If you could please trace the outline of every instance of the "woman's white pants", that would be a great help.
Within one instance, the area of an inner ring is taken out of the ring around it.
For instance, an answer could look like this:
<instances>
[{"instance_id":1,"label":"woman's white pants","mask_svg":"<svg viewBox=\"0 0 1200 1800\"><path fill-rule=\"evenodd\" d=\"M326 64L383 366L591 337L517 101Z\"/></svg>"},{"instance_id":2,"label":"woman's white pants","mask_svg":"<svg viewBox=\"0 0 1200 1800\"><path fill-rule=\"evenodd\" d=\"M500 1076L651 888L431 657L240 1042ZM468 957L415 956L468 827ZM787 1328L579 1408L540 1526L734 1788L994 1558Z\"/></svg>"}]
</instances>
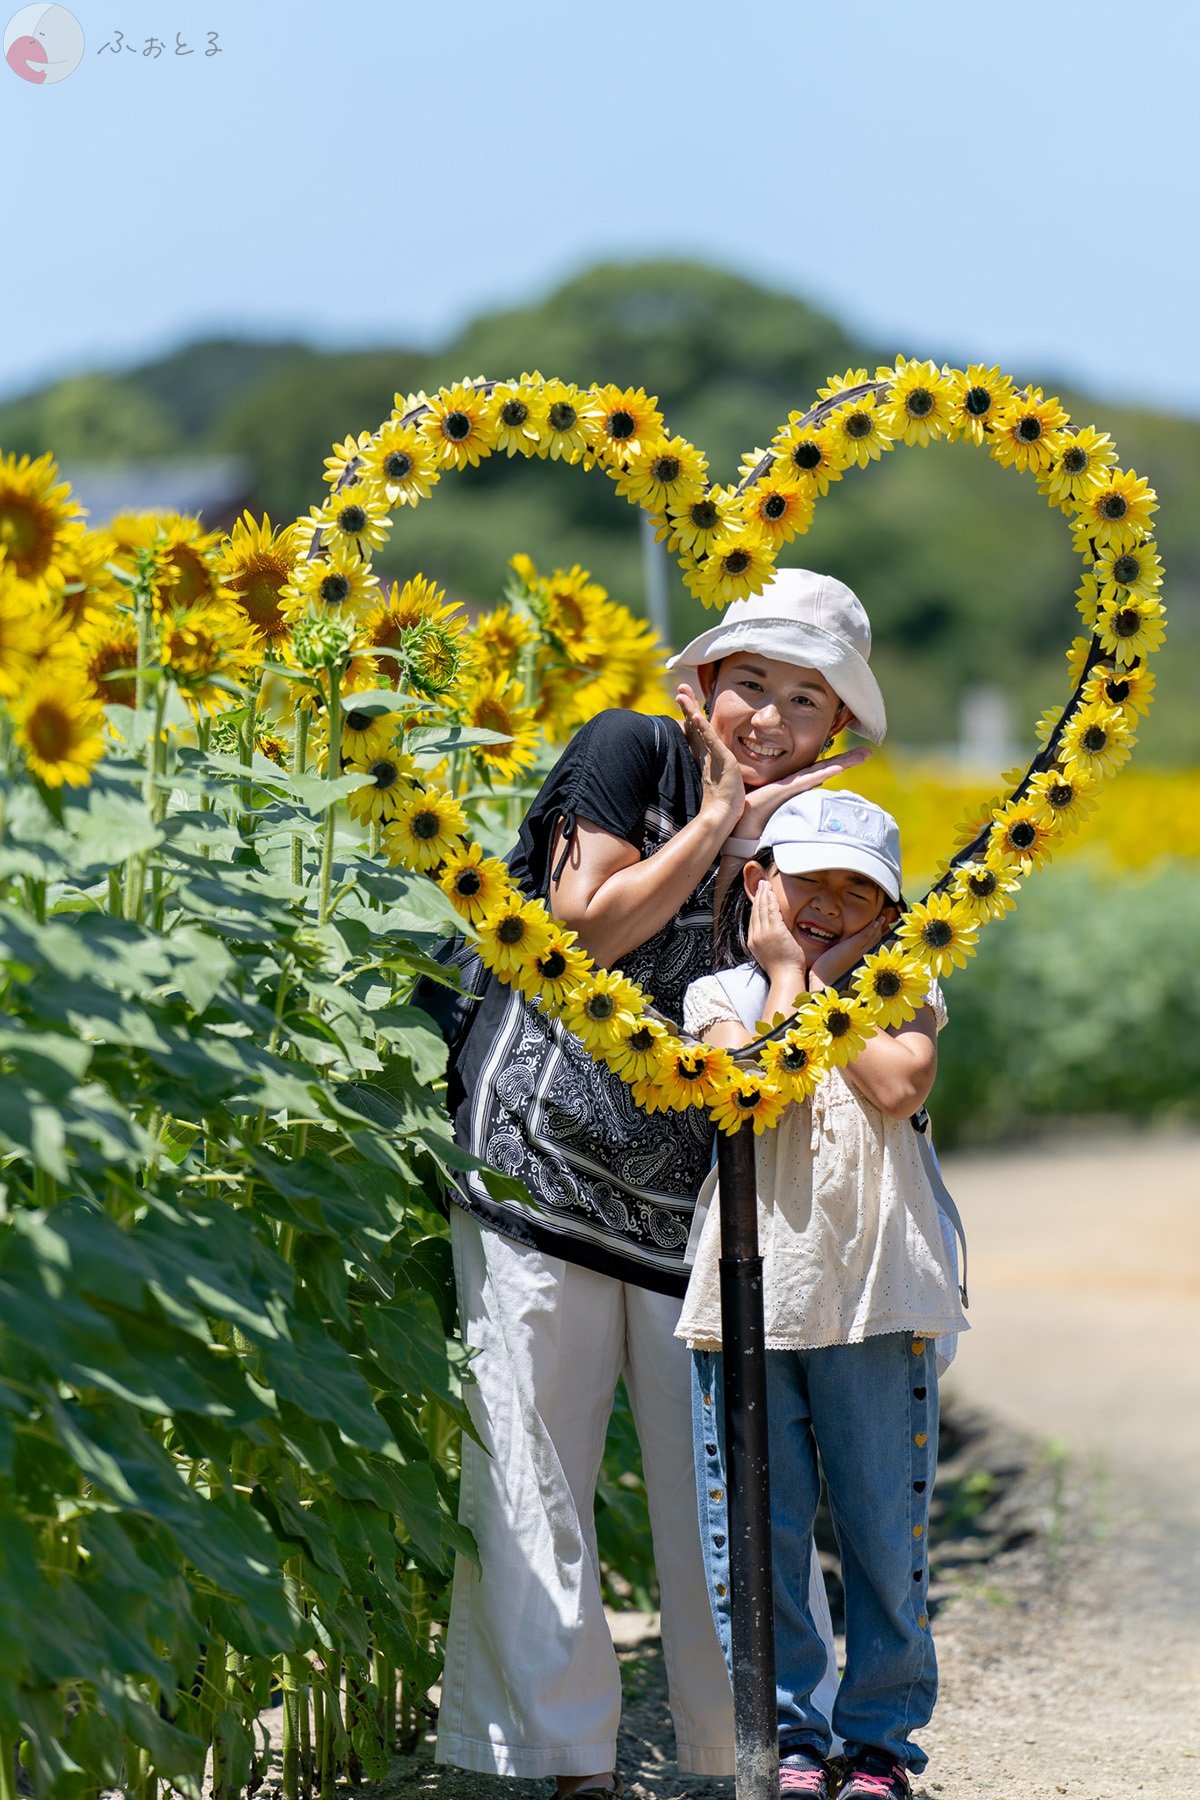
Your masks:
<instances>
[{"instance_id":1,"label":"woman's white pants","mask_svg":"<svg viewBox=\"0 0 1200 1800\"><path fill-rule=\"evenodd\" d=\"M593 1510L595 1489L617 1380L624 1375L641 1445L661 1600L663 1647L679 1767L697 1775L733 1773L733 1714L729 1680L712 1621L700 1545L691 1437L688 1351L673 1335L681 1302L519 1246L453 1208L451 1222L463 1336L476 1352L468 1403L485 1450L464 1439L460 1517L479 1545L480 1567L462 1554L457 1559L448 1632L436 1759L476 1770L525 1777L594 1774L614 1769L620 1708L619 1669L602 1605Z\"/></svg>"}]
</instances>

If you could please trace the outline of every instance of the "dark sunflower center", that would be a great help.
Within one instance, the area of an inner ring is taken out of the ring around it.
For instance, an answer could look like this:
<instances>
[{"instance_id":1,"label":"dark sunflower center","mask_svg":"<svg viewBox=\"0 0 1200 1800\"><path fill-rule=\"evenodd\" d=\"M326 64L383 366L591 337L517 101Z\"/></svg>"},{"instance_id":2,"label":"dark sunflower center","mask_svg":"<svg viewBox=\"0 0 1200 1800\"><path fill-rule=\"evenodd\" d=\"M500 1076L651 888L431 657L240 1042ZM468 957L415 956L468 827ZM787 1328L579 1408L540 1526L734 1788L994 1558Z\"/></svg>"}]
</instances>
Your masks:
<instances>
[{"instance_id":1,"label":"dark sunflower center","mask_svg":"<svg viewBox=\"0 0 1200 1800\"><path fill-rule=\"evenodd\" d=\"M519 398L511 398L504 403L500 410L500 421L506 428L518 428L526 422L529 412L527 404Z\"/></svg>"},{"instance_id":2,"label":"dark sunflower center","mask_svg":"<svg viewBox=\"0 0 1200 1800\"><path fill-rule=\"evenodd\" d=\"M982 386L974 386L967 391L964 404L966 412L973 417L978 418L985 416L989 410L992 402L990 391Z\"/></svg>"},{"instance_id":3,"label":"dark sunflower center","mask_svg":"<svg viewBox=\"0 0 1200 1800\"><path fill-rule=\"evenodd\" d=\"M787 508L787 502L784 496L776 493L768 496L762 507L762 513L765 518L776 521L785 515Z\"/></svg>"},{"instance_id":4,"label":"dark sunflower center","mask_svg":"<svg viewBox=\"0 0 1200 1800\"><path fill-rule=\"evenodd\" d=\"M1036 828L1030 821L1017 821L1010 829L1008 835L1009 841L1015 849L1024 850L1029 848L1036 842L1037 834Z\"/></svg>"},{"instance_id":5,"label":"dark sunflower center","mask_svg":"<svg viewBox=\"0 0 1200 1800\"><path fill-rule=\"evenodd\" d=\"M407 451L396 450L389 453L384 461L384 472L389 479L400 481L405 480L411 472L413 467L413 459Z\"/></svg>"},{"instance_id":6,"label":"dark sunflower center","mask_svg":"<svg viewBox=\"0 0 1200 1800\"><path fill-rule=\"evenodd\" d=\"M1135 608L1122 608L1112 617L1112 627L1115 635L1121 638L1127 638L1135 636L1141 627L1141 616Z\"/></svg>"},{"instance_id":7,"label":"dark sunflower center","mask_svg":"<svg viewBox=\"0 0 1200 1800\"><path fill-rule=\"evenodd\" d=\"M932 919L926 923L922 934L925 944L931 949L943 949L950 945L954 936L953 928L949 922L943 919Z\"/></svg>"},{"instance_id":8,"label":"dark sunflower center","mask_svg":"<svg viewBox=\"0 0 1200 1800\"><path fill-rule=\"evenodd\" d=\"M471 435L472 427L472 421L469 415L459 409L447 414L443 422L443 429L446 436L455 442L462 442Z\"/></svg>"},{"instance_id":9,"label":"dark sunflower center","mask_svg":"<svg viewBox=\"0 0 1200 1800\"><path fill-rule=\"evenodd\" d=\"M418 840L427 842L436 839L441 829L441 820L437 812L432 810L421 810L413 815L410 828L413 836ZM502 926L500 935L504 935Z\"/></svg>"},{"instance_id":10,"label":"dark sunflower center","mask_svg":"<svg viewBox=\"0 0 1200 1800\"><path fill-rule=\"evenodd\" d=\"M381 759L370 765L370 771L378 791L387 791L398 781L399 772L397 765L389 759Z\"/></svg>"},{"instance_id":11,"label":"dark sunflower center","mask_svg":"<svg viewBox=\"0 0 1200 1800\"><path fill-rule=\"evenodd\" d=\"M641 1027L632 1034L628 1041L629 1048L636 1053L643 1054L652 1048L654 1041L653 1033L644 1027Z\"/></svg>"},{"instance_id":12,"label":"dark sunflower center","mask_svg":"<svg viewBox=\"0 0 1200 1800\"><path fill-rule=\"evenodd\" d=\"M743 549L736 549L727 553L722 560L722 567L727 574L734 576L742 575L749 568L751 561L751 556L749 552Z\"/></svg>"},{"instance_id":13,"label":"dark sunflower center","mask_svg":"<svg viewBox=\"0 0 1200 1800\"><path fill-rule=\"evenodd\" d=\"M850 1030L851 1020L849 1013L839 1008L834 1008L826 1015L826 1028L830 1036L834 1038L839 1038Z\"/></svg>"},{"instance_id":14,"label":"dark sunflower center","mask_svg":"<svg viewBox=\"0 0 1200 1800\"><path fill-rule=\"evenodd\" d=\"M1128 502L1124 495L1116 491L1109 491L1102 498L1098 509L1102 517L1110 521L1117 521L1123 518L1128 510Z\"/></svg>"},{"instance_id":15,"label":"dark sunflower center","mask_svg":"<svg viewBox=\"0 0 1200 1800\"><path fill-rule=\"evenodd\" d=\"M1041 420L1035 415L1025 415L1018 422L1016 428L1016 435L1023 443L1034 443L1040 439L1043 429Z\"/></svg>"},{"instance_id":16,"label":"dark sunflower center","mask_svg":"<svg viewBox=\"0 0 1200 1800\"><path fill-rule=\"evenodd\" d=\"M703 1060L694 1062L682 1057L676 1059L676 1072L681 1079L690 1081L698 1078L703 1074L705 1067Z\"/></svg>"},{"instance_id":17,"label":"dark sunflower center","mask_svg":"<svg viewBox=\"0 0 1200 1800\"><path fill-rule=\"evenodd\" d=\"M1102 726L1094 725L1087 728L1081 738L1082 747L1090 754L1098 754L1106 747L1108 740L1108 733Z\"/></svg>"},{"instance_id":18,"label":"dark sunflower center","mask_svg":"<svg viewBox=\"0 0 1200 1800\"><path fill-rule=\"evenodd\" d=\"M875 980L875 991L880 998L887 999L895 997L901 990L903 984L900 976L895 970L884 969L877 974Z\"/></svg>"},{"instance_id":19,"label":"dark sunflower center","mask_svg":"<svg viewBox=\"0 0 1200 1800\"><path fill-rule=\"evenodd\" d=\"M608 435L616 441L622 442L636 436L636 419L627 409L617 409L609 417L607 424Z\"/></svg>"},{"instance_id":20,"label":"dark sunflower center","mask_svg":"<svg viewBox=\"0 0 1200 1800\"><path fill-rule=\"evenodd\" d=\"M906 399L906 410L911 417L918 418L926 417L933 410L935 403L934 396L927 388L917 387L912 390Z\"/></svg>"},{"instance_id":21,"label":"dark sunflower center","mask_svg":"<svg viewBox=\"0 0 1200 1800\"><path fill-rule=\"evenodd\" d=\"M327 605L337 605L343 603L348 597L351 591L350 579L341 573L331 573L323 578L319 587L320 598Z\"/></svg>"},{"instance_id":22,"label":"dark sunflower center","mask_svg":"<svg viewBox=\"0 0 1200 1800\"><path fill-rule=\"evenodd\" d=\"M477 868L470 867L460 871L454 879L454 889L459 896L469 898L479 893L483 886L483 879Z\"/></svg>"},{"instance_id":23,"label":"dark sunflower center","mask_svg":"<svg viewBox=\"0 0 1200 1800\"><path fill-rule=\"evenodd\" d=\"M352 710L346 714L345 724L348 731L360 733L367 731L370 727L372 722L370 715L357 711Z\"/></svg>"},{"instance_id":24,"label":"dark sunflower center","mask_svg":"<svg viewBox=\"0 0 1200 1800\"><path fill-rule=\"evenodd\" d=\"M820 445L811 441L805 441L798 444L793 450L791 460L796 468L804 472L811 472L818 468L824 460L823 452Z\"/></svg>"},{"instance_id":25,"label":"dark sunflower center","mask_svg":"<svg viewBox=\"0 0 1200 1800\"><path fill-rule=\"evenodd\" d=\"M697 528L704 530L710 530L719 523L719 513L716 505L710 498L697 501L689 510L689 515L692 522Z\"/></svg>"},{"instance_id":26,"label":"dark sunflower center","mask_svg":"<svg viewBox=\"0 0 1200 1800\"><path fill-rule=\"evenodd\" d=\"M501 943L510 946L520 943L524 937L526 928L525 921L518 915L510 915L502 920L497 930L497 937Z\"/></svg>"},{"instance_id":27,"label":"dark sunflower center","mask_svg":"<svg viewBox=\"0 0 1200 1800\"><path fill-rule=\"evenodd\" d=\"M1085 472L1088 466L1089 459L1086 450L1080 446L1072 446L1065 451L1062 460L1062 465L1065 472L1075 475Z\"/></svg>"},{"instance_id":28,"label":"dark sunflower center","mask_svg":"<svg viewBox=\"0 0 1200 1800\"><path fill-rule=\"evenodd\" d=\"M592 995L587 1001L584 1009L588 1017L594 1021L603 1022L611 1018L616 1010L616 1004L612 996L606 993L601 992Z\"/></svg>"},{"instance_id":29,"label":"dark sunflower center","mask_svg":"<svg viewBox=\"0 0 1200 1800\"><path fill-rule=\"evenodd\" d=\"M853 439L862 439L870 436L872 428L871 416L865 411L857 410L847 417L844 428L847 436Z\"/></svg>"},{"instance_id":30,"label":"dark sunflower center","mask_svg":"<svg viewBox=\"0 0 1200 1800\"><path fill-rule=\"evenodd\" d=\"M562 432L572 430L578 419L577 409L567 401L558 401L551 405L548 414L548 421L552 430Z\"/></svg>"},{"instance_id":31,"label":"dark sunflower center","mask_svg":"<svg viewBox=\"0 0 1200 1800\"><path fill-rule=\"evenodd\" d=\"M799 1044L786 1047L780 1058L780 1064L787 1071L793 1073L801 1073L808 1065L810 1059L808 1050Z\"/></svg>"},{"instance_id":32,"label":"dark sunflower center","mask_svg":"<svg viewBox=\"0 0 1200 1800\"><path fill-rule=\"evenodd\" d=\"M365 528L367 523L367 514L362 506L352 503L343 507L338 516L339 527L345 534L353 536L360 534Z\"/></svg>"},{"instance_id":33,"label":"dark sunflower center","mask_svg":"<svg viewBox=\"0 0 1200 1800\"><path fill-rule=\"evenodd\" d=\"M566 959L561 950L552 950L543 958L539 960L538 967L543 977L550 981L558 981L565 972L567 967Z\"/></svg>"},{"instance_id":34,"label":"dark sunflower center","mask_svg":"<svg viewBox=\"0 0 1200 1800\"><path fill-rule=\"evenodd\" d=\"M1109 679L1104 686L1107 698L1115 703L1121 703L1127 698L1130 692L1130 685L1128 681L1123 679Z\"/></svg>"},{"instance_id":35,"label":"dark sunflower center","mask_svg":"<svg viewBox=\"0 0 1200 1800\"><path fill-rule=\"evenodd\" d=\"M1056 809L1061 809L1070 805L1075 796L1075 791L1072 785L1068 783L1056 783L1047 789L1047 798L1051 806Z\"/></svg>"},{"instance_id":36,"label":"dark sunflower center","mask_svg":"<svg viewBox=\"0 0 1200 1800\"><path fill-rule=\"evenodd\" d=\"M752 1112L762 1100L761 1090L755 1088L747 1090L739 1090L734 1097L736 1105L741 1109L747 1112Z\"/></svg>"},{"instance_id":37,"label":"dark sunflower center","mask_svg":"<svg viewBox=\"0 0 1200 1800\"><path fill-rule=\"evenodd\" d=\"M998 885L998 878L994 872L988 871L968 877L968 887L972 894L979 898L987 898L994 894Z\"/></svg>"},{"instance_id":38,"label":"dark sunflower center","mask_svg":"<svg viewBox=\"0 0 1200 1800\"><path fill-rule=\"evenodd\" d=\"M665 484L670 484L678 480L682 472L681 460L676 456L668 454L655 458L651 466L651 474L656 481Z\"/></svg>"},{"instance_id":39,"label":"dark sunflower center","mask_svg":"<svg viewBox=\"0 0 1200 1800\"><path fill-rule=\"evenodd\" d=\"M39 755L48 762L58 761L65 758L71 747L72 738L70 721L66 713L52 702L36 706L31 713L26 727L30 739Z\"/></svg>"},{"instance_id":40,"label":"dark sunflower center","mask_svg":"<svg viewBox=\"0 0 1200 1800\"><path fill-rule=\"evenodd\" d=\"M1140 572L1140 560L1135 554L1127 553L1118 557L1114 562L1112 570L1113 578L1119 585L1127 586L1137 579Z\"/></svg>"}]
</instances>

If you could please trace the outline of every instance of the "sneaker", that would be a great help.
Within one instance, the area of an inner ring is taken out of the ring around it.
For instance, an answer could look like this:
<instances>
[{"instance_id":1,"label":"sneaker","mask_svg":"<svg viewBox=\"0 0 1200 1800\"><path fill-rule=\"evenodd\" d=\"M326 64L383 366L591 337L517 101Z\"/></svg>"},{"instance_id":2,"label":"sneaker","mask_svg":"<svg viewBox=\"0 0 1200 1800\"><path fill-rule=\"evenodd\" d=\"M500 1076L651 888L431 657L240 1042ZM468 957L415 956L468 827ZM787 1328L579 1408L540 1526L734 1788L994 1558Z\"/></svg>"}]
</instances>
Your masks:
<instances>
[{"instance_id":1,"label":"sneaker","mask_svg":"<svg viewBox=\"0 0 1200 1800\"><path fill-rule=\"evenodd\" d=\"M801 1752L795 1752L781 1759L779 1775L781 1800L788 1800L789 1796L804 1797L804 1800L829 1800L830 1793L826 1768L823 1763Z\"/></svg>"},{"instance_id":2,"label":"sneaker","mask_svg":"<svg viewBox=\"0 0 1200 1800\"><path fill-rule=\"evenodd\" d=\"M843 1781L837 1791L837 1800L911 1800L911 1788L906 1769L885 1751L865 1749L850 1761Z\"/></svg>"}]
</instances>

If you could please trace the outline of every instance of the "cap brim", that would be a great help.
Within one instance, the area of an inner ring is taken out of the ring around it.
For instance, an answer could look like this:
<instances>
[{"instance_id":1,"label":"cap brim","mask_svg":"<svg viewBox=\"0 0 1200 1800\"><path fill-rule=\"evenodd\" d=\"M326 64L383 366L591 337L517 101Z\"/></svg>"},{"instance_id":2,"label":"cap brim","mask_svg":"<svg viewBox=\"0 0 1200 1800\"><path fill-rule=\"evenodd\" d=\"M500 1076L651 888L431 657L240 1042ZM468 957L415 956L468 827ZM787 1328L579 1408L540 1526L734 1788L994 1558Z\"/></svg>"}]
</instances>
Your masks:
<instances>
[{"instance_id":1,"label":"cap brim","mask_svg":"<svg viewBox=\"0 0 1200 1800\"><path fill-rule=\"evenodd\" d=\"M697 676L701 667L740 652L755 651L761 655L820 672L853 715L849 727L876 744L883 742L887 729L886 709L881 691L866 659L853 647L819 627L784 617L721 622L695 638L665 665L680 679Z\"/></svg>"},{"instance_id":2,"label":"cap brim","mask_svg":"<svg viewBox=\"0 0 1200 1800\"><path fill-rule=\"evenodd\" d=\"M865 846L848 842L786 843L771 846L776 867L784 874L793 875L814 874L836 869L850 871L866 875L878 885L892 903L900 899L901 885L898 873L888 862Z\"/></svg>"}]
</instances>

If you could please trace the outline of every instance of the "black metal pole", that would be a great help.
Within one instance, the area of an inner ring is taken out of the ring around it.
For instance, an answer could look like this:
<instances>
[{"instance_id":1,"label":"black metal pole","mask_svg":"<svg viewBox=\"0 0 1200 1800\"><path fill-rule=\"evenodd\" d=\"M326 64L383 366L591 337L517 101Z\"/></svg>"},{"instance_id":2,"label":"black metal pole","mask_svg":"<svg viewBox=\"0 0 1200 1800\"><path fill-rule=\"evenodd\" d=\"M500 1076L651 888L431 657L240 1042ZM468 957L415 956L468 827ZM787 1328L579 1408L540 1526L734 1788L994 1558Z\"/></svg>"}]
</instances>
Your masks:
<instances>
[{"instance_id":1,"label":"black metal pole","mask_svg":"<svg viewBox=\"0 0 1200 1800\"><path fill-rule=\"evenodd\" d=\"M718 1161L721 1225L720 1283L721 1287L726 1481L729 1531L736 1782L737 1800L778 1800L779 1784L762 1270L758 1238L754 1131L747 1124L733 1135L718 1134Z\"/></svg>"}]
</instances>

